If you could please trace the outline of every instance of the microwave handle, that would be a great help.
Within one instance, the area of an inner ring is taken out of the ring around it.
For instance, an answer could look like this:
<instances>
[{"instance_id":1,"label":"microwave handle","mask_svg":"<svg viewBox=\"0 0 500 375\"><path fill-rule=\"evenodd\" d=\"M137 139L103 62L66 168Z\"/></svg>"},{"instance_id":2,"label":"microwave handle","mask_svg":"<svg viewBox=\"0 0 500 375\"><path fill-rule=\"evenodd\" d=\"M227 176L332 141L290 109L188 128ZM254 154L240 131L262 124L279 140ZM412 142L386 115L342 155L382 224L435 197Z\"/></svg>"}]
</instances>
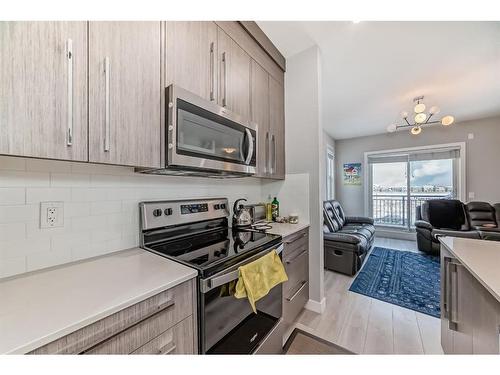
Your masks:
<instances>
[{"instance_id":1,"label":"microwave handle","mask_svg":"<svg viewBox=\"0 0 500 375\"><path fill-rule=\"evenodd\" d=\"M245 164L249 164L252 158L254 150L254 141L251 133L249 129L247 128L245 129L246 133L248 142L248 152L245 160Z\"/></svg>"},{"instance_id":2,"label":"microwave handle","mask_svg":"<svg viewBox=\"0 0 500 375\"><path fill-rule=\"evenodd\" d=\"M267 249L250 258L245 260L238 264L233 267L237 267L232 271L218 275L216 275L208 279L201 282L201 291L204 293L209 291L215 288L225 284L231 281L238 279L239 275L239 267L250 262L255 260L268 253L270 249ZM275 250L278 255L282 252L284 247L281 243Z\"/></svg>"}]
</instances>

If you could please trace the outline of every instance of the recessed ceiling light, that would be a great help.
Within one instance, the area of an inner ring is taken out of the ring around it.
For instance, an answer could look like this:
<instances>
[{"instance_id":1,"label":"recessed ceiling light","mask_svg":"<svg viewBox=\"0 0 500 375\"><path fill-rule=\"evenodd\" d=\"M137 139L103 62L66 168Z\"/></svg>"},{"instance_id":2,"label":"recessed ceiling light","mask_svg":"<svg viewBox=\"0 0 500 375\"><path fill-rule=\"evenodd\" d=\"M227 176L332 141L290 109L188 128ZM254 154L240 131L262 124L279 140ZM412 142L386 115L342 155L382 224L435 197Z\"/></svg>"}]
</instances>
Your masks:
<instances>
[{"instance_id":1,"label":"recessed ceiling light","mask_svg":"<svg viewBox=\"0 0 500 375\"><path fill-rule=\"evenodd\" d=\"M357 24L361 22L361 20L352 20L352 23Z\"/></svg>"}]
</instances>

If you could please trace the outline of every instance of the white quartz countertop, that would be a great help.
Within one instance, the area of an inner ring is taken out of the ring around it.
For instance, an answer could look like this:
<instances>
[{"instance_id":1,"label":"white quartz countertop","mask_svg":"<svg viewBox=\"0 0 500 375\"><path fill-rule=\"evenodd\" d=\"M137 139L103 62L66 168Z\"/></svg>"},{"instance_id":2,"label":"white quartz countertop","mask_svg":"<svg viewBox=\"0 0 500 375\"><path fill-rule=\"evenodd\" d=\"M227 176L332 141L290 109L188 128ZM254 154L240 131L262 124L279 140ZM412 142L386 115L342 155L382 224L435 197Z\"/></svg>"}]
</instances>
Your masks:
<instances>
[{"instance_id":1,"label":"white quartz countertop","mask_svg":"<svg viewBox=\"0 0 500 375\"><path fill-rule=\"evenodd\" d=\"M282 223L273 223L275 222L269 224L273 227L272 228L265 231L268 233L273 234L280 235L284 238L293 234L299 231L308 227L309 227L309 223L300 223L296 224Z\"/></svg>"},{"instance_id":2,"label":"white quartz countertop","mask_svg":"<svg viewBox=\"0 0 500 375\"><path fill-rule=\"evenodd\" d=\"M44 345L121 310L190 279L194 278L198 274L195 270L149 252L138 248L134 248L79 262L6 280L0 282L0 354L13 353L25 353Z\"/></svg>"},{"instance_id":3,"label":"white quartz countertop","mask_svg":"<svg viewBox=\"0 0 500 375\"><path fill-rule=\"evenodd\" d=\"M479 240L463 238L447 237L441 237L440 241L463 265L500 303L500 274L499 270L500 260L500 242L495 241Z\"/></svg>"}]
</instances>

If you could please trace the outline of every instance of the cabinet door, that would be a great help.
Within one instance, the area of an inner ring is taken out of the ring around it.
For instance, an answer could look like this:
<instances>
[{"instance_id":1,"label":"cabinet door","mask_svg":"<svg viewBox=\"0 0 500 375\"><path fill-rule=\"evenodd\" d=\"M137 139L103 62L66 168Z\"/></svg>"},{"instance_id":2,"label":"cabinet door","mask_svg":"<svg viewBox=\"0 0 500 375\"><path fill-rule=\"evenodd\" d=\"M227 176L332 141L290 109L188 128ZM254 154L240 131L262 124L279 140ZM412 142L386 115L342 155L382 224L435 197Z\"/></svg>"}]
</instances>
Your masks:
<instances>
[{"instance_id":1,"label":"cabinet door","mask_svg":"<svg viewBox=\"0 0 500 375\"><path fill-rule=\"evenodd\" d=\"M173 83L208 100L217 101L217 27L214 22L192 21L173 21L167 22L166 61L166 82L167 86Z\"/></svg>"},{"instance_id":2,"label":"cabinet door","mask_svg":"<svg viewBox=\"0 0 500 375\"><path fill-rule=\"evenodd\" d=\"M452 269L451 279L452 291L451 301L452 322L455 326L455 330L453 333L453 354L473 354L473 329L476 318L476 304L478 291L474 287L477 282L473 276L462 265L456 261L451 265Z\"/></svg>"},{"instance_id":3,"label":"cabinet door","mask_svg":"<svg viewBox=\"0 0 500 375\"><path fill-rule=\"evenodd\" d=\"M0 154L68 160L87 161L87 36L87 22L0 22Z\"/></svg>"},{"instance_id":4,"label":"cabinet door","mask_svg":"<svg viewBox=\"0 0 500 375\"><path fill-rule=\"evenodd\" d=\"M482 286L478 281L474 279L476 285L475 290L478 303L471 306L475 311L475 322L473 336L473 350L474 354L500 354L500 303L491 295L489 291Z\"/></svg>"},{"instance_id":5,"label":"cabinet door","mask_svg":"<svg viewBox=\"0 0 500 375\"><path fill-rule=\"evenodd\" d=\"M146 167L160 167L160 138L161 124L160 117L161 111L160 96L162 91L160 76L160 22L89 22L89 158L91 162Z\"/></svg>"},{"instance_id":6,"label":"cabinet door","mask_svg":"<svg viewBox=\"0 0 500 375\"><path fill-rule=\"evenodd\" d=\"M250 81L251 59L247 53L235 42L219 28L218 33L219 72L219 104L240 115L246 118L250 118Z\"/></svg>"},{"instance_id":7,"label":"cabinet door","mask_svg":"<svg viewBox=\"0 0 500 375\"><path fill-rule=\"evenodd\" d=\"M285 134L284 111L284 87L276 80L270 76L269 79L270 115L271 145L271 173L273 178L280 179L285 179Z\"/></svg>"},{"instance_id":8,"label":"cabinet door","mask_svg":"<svg viewBox=\"0 0 500 375\"><path fill-rule=\"evenodd\" d=\"M251 69L251 120L258 125L257 160L257 170L256 177L268 177L269 173L270 151L270 141L269 116L269 75L259 64L252 60Z\"/></svg>"}]
</instances>

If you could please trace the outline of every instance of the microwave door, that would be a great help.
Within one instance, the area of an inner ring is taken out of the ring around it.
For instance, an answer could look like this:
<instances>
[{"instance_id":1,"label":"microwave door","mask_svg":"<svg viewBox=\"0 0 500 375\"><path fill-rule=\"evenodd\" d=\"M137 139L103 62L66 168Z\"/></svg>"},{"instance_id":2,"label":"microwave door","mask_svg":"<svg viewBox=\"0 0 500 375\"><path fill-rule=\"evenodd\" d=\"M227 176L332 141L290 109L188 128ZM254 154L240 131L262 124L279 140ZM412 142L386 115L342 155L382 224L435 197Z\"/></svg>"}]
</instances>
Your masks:
<instances>
[{"instance_id":1,"label":"microwave door","mask_svg":"<svg viewBox=\"0 0 500 375\"><path fill-rule=\"evenodd\" d=\"M171 126L168 133L168 165L176 167L190 167L202 169L250 174L255 173L256 159L256 126L252 127L250 123L244 124L234 121L224 115L220 108L212 103L197 103L219 108L218 114L178 97L175 101L175 105L169 112Z\"/></svg>"}]
</instances>

